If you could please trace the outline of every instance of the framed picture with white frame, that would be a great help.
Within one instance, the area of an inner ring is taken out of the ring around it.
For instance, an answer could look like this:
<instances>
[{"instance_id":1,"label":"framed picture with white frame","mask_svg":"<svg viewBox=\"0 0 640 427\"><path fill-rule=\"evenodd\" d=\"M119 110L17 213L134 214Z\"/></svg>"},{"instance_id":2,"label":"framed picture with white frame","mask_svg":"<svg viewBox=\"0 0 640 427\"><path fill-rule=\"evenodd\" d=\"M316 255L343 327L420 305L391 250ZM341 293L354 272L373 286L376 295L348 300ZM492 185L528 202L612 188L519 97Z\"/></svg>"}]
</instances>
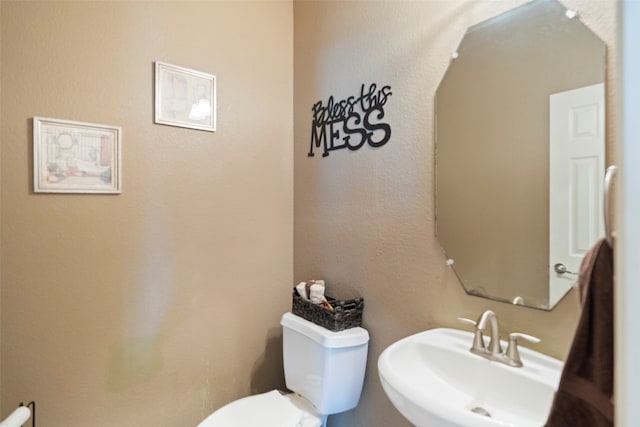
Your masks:
<instances>
[{"instance_id":1,"label":"framed picture with white frame","mask_svg":"<svg viewBox=\"0 0 640 427\"><path fill-rule=\"evenodd\" d=\"M156 60L155 65L155 123L208 131L216 131L216 79L214 75L162 62Z\"/></svg>"},{"instance_id":2,"label":"framed picture with white frame","mask_svg":"<svg viewBox=\"0 0 640 427\"><path fill-rule=\"evenodd\" d=\"M34 193L121 193L121 151L122 129L117 126L105 125L39 117L33 117Z\"/></svg>"}]
</instances>

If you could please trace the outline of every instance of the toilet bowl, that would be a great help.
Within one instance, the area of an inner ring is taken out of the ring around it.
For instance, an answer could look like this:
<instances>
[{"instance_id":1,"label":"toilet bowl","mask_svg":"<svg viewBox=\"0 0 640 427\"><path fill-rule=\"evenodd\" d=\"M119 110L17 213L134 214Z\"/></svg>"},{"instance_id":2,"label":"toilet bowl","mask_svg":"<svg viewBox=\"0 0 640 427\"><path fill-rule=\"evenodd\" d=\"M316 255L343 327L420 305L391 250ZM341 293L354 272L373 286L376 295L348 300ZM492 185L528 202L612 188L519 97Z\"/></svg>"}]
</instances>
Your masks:
<instances>
[{"instance_id":1,"label":"toilet bowl","mask_svg":"<svg viewBox=\"0 0 640 427\"><path fill-rule=\"evenodd\" d=\"M282 317L281 323L283 330L283 362L287 387L293 393L284 394L276 390L239 399L228 404L217 410L200 423L199 427L324 427L328 416L349 410L357 406L362 390L366 365L369 335L365 329L358 327L336 332L331 331L290 313L285 313Z\"/></svg>"},{"instance_id":2,"label":"toilet bowl","mask_svg":"<svg viewBox=\"0 0 640 427\"><path fill-rule=\"evenodd\" d=\"M276 390L239 399L224 406L213 413L198 425L198 427L247 427L251 426L272 427L320 427L322 423L321 417L315 414L313 407L302 397L294 393L282 394Z\"/></svg>"}]
</instances>

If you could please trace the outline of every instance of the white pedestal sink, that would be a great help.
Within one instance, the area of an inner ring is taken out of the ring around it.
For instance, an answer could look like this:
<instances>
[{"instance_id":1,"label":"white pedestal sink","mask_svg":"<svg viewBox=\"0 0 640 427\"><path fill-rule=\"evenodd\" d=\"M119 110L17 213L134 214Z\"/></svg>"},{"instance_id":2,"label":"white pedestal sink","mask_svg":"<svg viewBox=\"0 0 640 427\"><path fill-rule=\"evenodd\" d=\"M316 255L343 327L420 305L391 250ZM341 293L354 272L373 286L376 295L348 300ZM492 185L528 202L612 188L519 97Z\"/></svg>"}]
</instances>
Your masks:
<instances>
[{"instance_id":1,"label":"white pedestal sink","mask_svg":"<svg viewBox=\"0 0 640 427\"><path fill-rule=\"evenodd\" d=\"M379 373L384 391L398 411L416 427L540 427L545 424L561 375L563 364L558 360L520 346L520 355L525 367L518 368L485 359L469 352L474 333L452 329L440 328L426 331L413 335L396 342L383 351L378 360Z\"/></svg>"}]
</instances>

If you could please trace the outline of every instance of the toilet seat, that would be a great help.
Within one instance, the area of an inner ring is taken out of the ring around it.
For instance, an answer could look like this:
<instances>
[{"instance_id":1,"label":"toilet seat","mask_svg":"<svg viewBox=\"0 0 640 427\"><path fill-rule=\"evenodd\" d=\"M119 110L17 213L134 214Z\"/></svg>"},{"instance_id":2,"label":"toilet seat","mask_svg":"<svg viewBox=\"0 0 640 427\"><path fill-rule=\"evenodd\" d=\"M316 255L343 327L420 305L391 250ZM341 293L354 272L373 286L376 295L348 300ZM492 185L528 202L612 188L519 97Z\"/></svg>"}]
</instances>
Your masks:
<instances>
[{"instance_id":1,"label":"toilet seat","mask_svg":"<svg viewBox=\"0 0 640 427\"><path fill-rule=\"evenodd\" d=\"M257 426L266 427L321 427L321 418L313 412L311 405L302 398L294 393L283 395L277 390L268 392L239 399L224 406L217 410L200 423L197 427L253 427Z\"/></svg>"}]
</instances>

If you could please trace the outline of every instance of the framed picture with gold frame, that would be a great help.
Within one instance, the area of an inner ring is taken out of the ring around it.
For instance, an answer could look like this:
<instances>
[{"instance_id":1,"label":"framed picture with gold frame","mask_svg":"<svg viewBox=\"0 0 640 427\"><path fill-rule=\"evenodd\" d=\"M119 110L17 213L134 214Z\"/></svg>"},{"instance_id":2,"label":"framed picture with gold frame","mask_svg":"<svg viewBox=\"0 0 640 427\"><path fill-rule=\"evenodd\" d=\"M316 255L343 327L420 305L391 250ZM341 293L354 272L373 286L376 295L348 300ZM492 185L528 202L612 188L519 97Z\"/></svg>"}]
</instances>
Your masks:
<instances>
[{"instance_id":1,"label":"framed picture with gold frame","mask_svg":"<svg viewBox=\"0 0 640 427\"><path fill-rule=\"evenodd\" d=\"M115 126L39 117L33 117L34 193L121 193L121 150L122 128Z\"/></svg>"}]
</instances>

